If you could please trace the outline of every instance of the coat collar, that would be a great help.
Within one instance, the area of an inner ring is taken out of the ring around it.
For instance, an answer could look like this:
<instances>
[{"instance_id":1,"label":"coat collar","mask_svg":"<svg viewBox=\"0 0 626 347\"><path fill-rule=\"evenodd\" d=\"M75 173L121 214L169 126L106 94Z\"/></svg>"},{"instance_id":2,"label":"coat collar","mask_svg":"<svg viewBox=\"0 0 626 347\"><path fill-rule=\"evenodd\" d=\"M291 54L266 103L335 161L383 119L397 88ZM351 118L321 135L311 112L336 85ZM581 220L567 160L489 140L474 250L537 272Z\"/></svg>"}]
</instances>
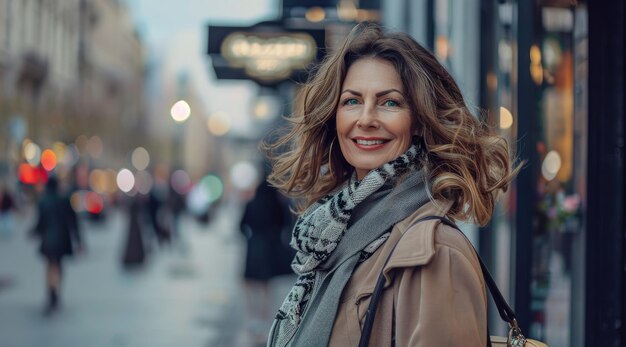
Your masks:
<instances>
[{"instance_id":1,"label":"coat collar","mask_svg":"<svg viewBox=\"0 0 626 347\"><path fill-rule=\"evenodd\" d=\"M374 263L365 274L358 270L356 276L364 276L362 281L365 285L359 288L355 288L357 300L372 293L383 266L394 245L398 244L388 262L383 269L386 279L385 287L391 283L389 271L396 268L420 266L427 264L435 254L435 232L440 222L436 220L428 220L414 225L415 222L421 218L434 215L445 216L452 206L452 201L434 200L427 203L412 214L395 225L389 238L385 243L376 259L371 259Z\"/></svg>"},{"instance_id":2,"label":"coat collar","mask_svg":"<svg viewBox=\"0 0 626 347\"><path fill-rule=\"evenodd\" d=\"M427 264L435 253L435 232L440 221L436 220L429 220L414 224L420 219L429 216L446 216L452 205L452 201L435 200L428 203L423 206L410 216L396 225L400 235L396 238L394 243L388 245L391 247L398 242L393 254L384 269L385 273L394 268L400 267L417 266Z\"/></svg>"}]
</instances>

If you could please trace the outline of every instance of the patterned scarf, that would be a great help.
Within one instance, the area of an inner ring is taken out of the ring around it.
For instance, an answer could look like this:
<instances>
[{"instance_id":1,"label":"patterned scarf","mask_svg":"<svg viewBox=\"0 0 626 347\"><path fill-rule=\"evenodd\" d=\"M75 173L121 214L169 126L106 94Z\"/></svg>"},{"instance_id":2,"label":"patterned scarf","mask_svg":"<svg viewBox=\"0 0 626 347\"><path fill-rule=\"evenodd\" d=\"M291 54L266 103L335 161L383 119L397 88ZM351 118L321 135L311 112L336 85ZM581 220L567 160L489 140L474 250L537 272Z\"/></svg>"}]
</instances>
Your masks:
<instances>
[{"instance_id":1,"label":"patterned scarf","mask_svg":"<svg viewBox=\"0 0 626 347\"><path fill-rule=\"evenodd\" d=\"M369 172L362 181L357 181L354 176L339 190L332 194L326 196L306 210L299 218L293 230L291 245L297 252L292 264L292 268L299 277L281 306L276 316L277 320L288 319L295 328L299 325L309 302L316 283L316 276L315 272L322 263L329 258L345 234L352 212L357 205L386 184L393 184L405 173L418 170L421 166L417 157L421 151L418 145L412 145L404 154L376 169ZM388 231L361 250L360 262L370 256L390 236Z\"/></svg>"}]
</instances>

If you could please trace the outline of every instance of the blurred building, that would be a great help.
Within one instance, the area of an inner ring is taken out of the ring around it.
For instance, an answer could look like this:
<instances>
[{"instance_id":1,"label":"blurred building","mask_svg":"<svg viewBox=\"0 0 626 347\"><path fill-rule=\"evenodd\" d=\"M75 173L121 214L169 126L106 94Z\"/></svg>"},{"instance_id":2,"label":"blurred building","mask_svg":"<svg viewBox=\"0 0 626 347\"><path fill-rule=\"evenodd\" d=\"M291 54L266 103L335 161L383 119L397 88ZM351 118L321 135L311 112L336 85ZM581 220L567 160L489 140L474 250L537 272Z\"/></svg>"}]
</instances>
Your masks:
<instances>
[{"instance_id":1,"label":"blurred building","mask_svg":"<svg viewBox=\"0 0 626 347\"><path fill-rule=\"evenodd\" d=\"M143 44L136 31L134 22L127 8L118 0L80 0L81 25L79 47L79 90L80 100L77 116L82 118L83 129L95 133L100 133L107 150L103 154L108 164L117 164L124 160L128 151L144 143L149 135L143 130L147 121L144 109L145 54ZM106 157L108 151L111 157Z\"/></svg>"},{"instance_id":2,"label":"blurred building","mask_svg":"<svg viewBox=\"0 0 626 347\"><path fill-rule=\"evenodd\" d=\"M477 235L481 254L487 261L505 295L511 299L521 325L529 336L544 340L551 346L622 346L626 342L624 326L626 301L624 252L625 248L624 207L624 3L620 1L543 0L539 1L491 0L388 0L383 2L383 22L393 29L407 31L433 51L456 78L470 106L487 111L477 115L485 118L492 127L509 140L519 159L527 161L514 186L501 200L492 223ZM492 332L502 333L504 328L494 310L491 322Z\"/></svg>"},{"instance_id":3,"label":"blurred building","mask_svg":"<svg viewBox=\"0 0 626 347\"><path fill-rule=\"evenodd\" d=\"M0 162L4 163L4 174L22 159L22 143L26 138L39 145L41 149L52 148L53 144L73 144L80 134L96 143L89 152L90 162L97 166L108 165L114 166L125 160L127 152L142 139L144 65L142 44L136 33L127 9L118 0L67 0L59 1L15 0L0 0L0 131Z\"/></svg>"}]
</instances>

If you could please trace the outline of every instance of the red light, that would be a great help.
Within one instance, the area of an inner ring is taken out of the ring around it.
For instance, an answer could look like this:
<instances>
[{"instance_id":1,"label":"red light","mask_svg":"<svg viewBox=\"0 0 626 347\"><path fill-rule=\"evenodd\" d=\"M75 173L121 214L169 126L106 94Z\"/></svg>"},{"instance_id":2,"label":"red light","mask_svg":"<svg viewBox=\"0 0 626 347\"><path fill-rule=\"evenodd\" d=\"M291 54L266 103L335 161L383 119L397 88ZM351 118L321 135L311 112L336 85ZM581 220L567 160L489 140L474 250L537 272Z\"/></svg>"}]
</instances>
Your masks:
<instances>
[{"instance_id":1,"label":"red light","mask_svg":"<svg viewBox=\"0 0 626 347\"><path fill-rule=\"evenodd\" d=\"M44 150L41 156L41 164L46 171L51 171L55 168L57 164L57 160L56 155L52 150L48 149Z\"/></svg>"},{"instance_id":2,"label":"red light","mask_svg":"<svg viewBox=\"0 0 626 347\"><path fill-rule=\"evenodd\" d=\"M85 197L86 209L89 213L96 214L98 214L102 212L104 206L102 197L98 194L94 192L88 192Z\"/></svg>"},{"instance_id":3,"label":"red light","mask_svg":"<svg viewBox=\"0 0 626 347\"><path fill-rule=\"evenodd\" d=\"M29 184L31 185L36 183L37 182L37 178L33 167L28 164L24 163L23 163L19 165L18 170L18 176L20 181L24 184Z\"/></svg>"},{"instance_id":4,"label":"red light","mask_svg":"<svg viewBox=\"0 0 626 347\"><path fill-rule=\"evenodd\" d=\"M26 163L21 163L18 168L18 178L21 183L29 185L34 185L38 183L45 183L48 179L48 175L46 171L40 167L33 167Z\"/></svg>"}]
</instances>

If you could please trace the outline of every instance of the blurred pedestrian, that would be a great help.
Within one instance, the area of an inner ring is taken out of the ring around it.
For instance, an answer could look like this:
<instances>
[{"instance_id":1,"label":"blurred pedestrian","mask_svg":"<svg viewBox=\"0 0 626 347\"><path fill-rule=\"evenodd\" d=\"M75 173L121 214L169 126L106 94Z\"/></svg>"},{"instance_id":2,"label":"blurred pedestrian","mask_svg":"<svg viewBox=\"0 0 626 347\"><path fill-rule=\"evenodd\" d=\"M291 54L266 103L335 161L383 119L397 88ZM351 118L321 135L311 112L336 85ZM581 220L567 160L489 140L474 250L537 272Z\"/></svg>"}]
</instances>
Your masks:
<instances>
[{"instance_id":1,"label":"blurred pedestrian","mask_svg":"<svg viewBox=\"0 0 626 347\"><path fill-rule=\"evenodd\" d=\"M15 227L15 223L13 214L15 209L15 202L11 193L8 189L4 182L0 182L0 236L10 235Z\"/></svg>"},{"instance_id":2,"label":"blurred pedestrian","mask_svg":"<svg viewBox=\"0 0 626 347\"><path fill-rule=\"evenodd\" d=\"M286 193L303 201L290 244L298 251L292 265L299 277L278 311L270 335L268 346L356 346L361 337L367 317L374 317L372 331L363 342L369 346L487 346L487 303L484 280L476 253L465 236L454 228L450 220L474 222L482 226L491 219L497 193L507 188L514 175L507 141L492 133L471 114L456 83L435 56L405 33L387 33L377 24L360 22L301 89L288 133L271 147L278 149L270 182ZM374 296L379 302L376 310L367 309Z\"/></svg>"},{"instance_id":3,"label":"blurred pedestrian","mask_svg":"<svg viewBox=\"0 0 626 347\"><path fill-rule=\"evenodd\" d=\"M285 224L285 207L276 189L264 181L256 188L254 196L246 205L240 224L241 231L247 237L247 243L244 274L247 300L249 330L253 338L258 342L266 338L267 327L264 327L264 323L270 321L269 310L269 304L271 296L269 282L271 278L281 274L285 266L281 263L285 258L280 256L284 254L283 245L281 241L281 233Z\"/></svg>"},{"instance_id":4,"label":"blurred pedestrian","mask_svg":"<svg viewBox=\"0 0 626 347\"><path fill-rule=\"evenodd\" d=\"M38 204L38 219L34 228L33 232L40 240L39 250L46 262L46 274L47 302L43 311L47 315L53 312L59 307L61 286L63 271L63 259L76 253L84 251L84 245L82 241L77 215L71 206L69 198L61 194L58 190L58 179L54 176L50 176L47 182L42 196Z\"/></svg>"},{"instance_id":5,"label":"blurred pedestrian","mask_svg":"<svg viewBox=\"0 0 626 347\"><path fill-rule=\"evenodd\" d=\"M170 217L169 226L169 235L173 242L177 242L181 245L182 239L180 228L180 218L181 214L185 211L186 206L185 199L185 195L179 192L171 185L170 185L166 203L167 208L169 212Z\"/></svg>"},{"instance_id":6,"label":"blurred pedestrian","mask_svg":"<svg viewBox=\"0 0 626 347\"><path fill-rule=\"evenodd\" d=\"M158 242L159 246L170 242L170 228L167 227L167 223L164 223L164 203L167 197L167 186L155 180L155 182L149 193L147 205L148 209L148 215L152 230Z\"/></svg>"},{"instance_id":7,"label":"blurred pedestrian","mask_svg":"<svg viewBox=\"0 0 626 347\"><path fill-rule=\"evenodd\" d=\"M141 197L139 195L131 198L128 210L128 224L126 241L123 249L122 264L126 269L135 268L144 264L146 252L143 234L143 226L144 222Z\"/></svg>"}]
</instances>

